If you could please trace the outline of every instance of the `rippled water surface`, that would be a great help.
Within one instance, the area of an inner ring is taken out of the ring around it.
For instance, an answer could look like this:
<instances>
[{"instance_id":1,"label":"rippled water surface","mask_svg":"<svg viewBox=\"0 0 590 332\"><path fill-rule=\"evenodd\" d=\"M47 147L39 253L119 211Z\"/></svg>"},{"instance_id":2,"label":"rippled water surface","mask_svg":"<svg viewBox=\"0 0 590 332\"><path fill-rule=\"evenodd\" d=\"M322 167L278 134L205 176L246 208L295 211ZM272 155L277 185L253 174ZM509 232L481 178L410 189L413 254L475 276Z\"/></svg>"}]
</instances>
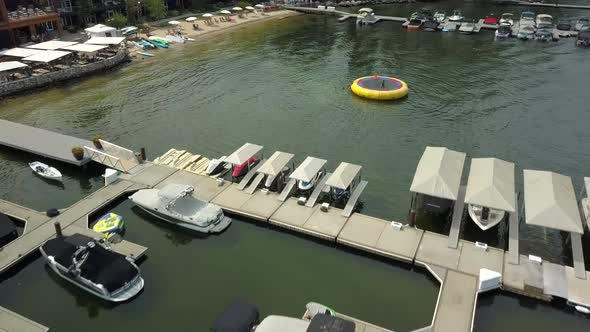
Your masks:
<instances>
[{"instance_id":1,"label":"rippled water surface","mask_svg":"<svg viewBox=\"0 0 590 332\"><path fill-rule=\"evenodd\" d=\"M578 190L590 159L588 123L590 118L587 94L590 65L588 50L576 48L572 38L553 43L523 42L515 40L495 42L491 31L469 36L452 33L405 32L398 23L383 22L371 27L356 27L352 21L341 23L332 17L306 15L264 23L201 39L192 44L169 51L158 51L154 61L124 67L92 78L0 102L0 118L85 137L100 134L119 144L136 149L145 146L151 159L173 146L212 157L229 153L246 141L264 145L268 154L275 150L294 152L298 162L310 155L328 159L330 168L345 160L363 165L363 177L370 182L364 194L365 213L389 219L405 220L410 198L408 190L417 162L426 145L440 145L466 152L471 157L496 157L516 162L520 189L523 168L552 170L571 176ZM34 157L0 148L0 196L40 210L54 206L65 207L100 186L99 170L83 172L63 166L66 180L63 188L58 188L32 176L25 163ZM576 330L580 318L552 307L526 307L517 300L500 296L487 303L476 318L477 330L494 331L507 330L502 325L485 323L496 311L516 317L547 315ZM365 101L350 94L349 85L355 78L372 74L391 75L406 81L410 87L409 98L391 103ZM521 252L536 254L552 261L569 263L570 250L559 233L521 225ZM474 231L470 223L465 226L464 237L503 245L507 227L501 226L490 235ZM492 11L498 13L519 8L466 5L465 16L479 18ZM374 7L378 14L407 15L422 5ZM173 258L185 254L168 249L157 241L144 243L156 257L161 249ZM584 14L573 10L547 11L557 17L579 17ZM404 317L397 317L401 323L388 326L402 330L413 325ZM166 269L165 261L160 268L149 258L144 265L146 270ZM428 4L451 10L456 3ZM425 222L422 227L436 230L438 225ZM400 279L400 273L392 272L392 280ZM276 235L262 233L254 236L271 237ZM38 261L33 269L43 269Z\"/></svg>"}]
</instances>

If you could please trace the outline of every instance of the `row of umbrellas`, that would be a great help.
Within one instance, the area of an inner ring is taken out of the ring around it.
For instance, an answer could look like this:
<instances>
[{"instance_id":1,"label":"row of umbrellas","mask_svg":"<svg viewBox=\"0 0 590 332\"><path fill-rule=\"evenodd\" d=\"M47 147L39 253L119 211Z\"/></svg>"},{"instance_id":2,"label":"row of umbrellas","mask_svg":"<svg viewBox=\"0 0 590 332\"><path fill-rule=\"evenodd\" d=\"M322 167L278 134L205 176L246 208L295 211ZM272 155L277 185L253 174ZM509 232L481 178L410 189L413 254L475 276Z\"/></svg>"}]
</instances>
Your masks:
<instances>
[{"instance_id":1,"label":"row of umbrellas","mask_svg":"<svg viewBox=\"0 0 590 332\"><path fill-rule=\"evenodd\" d=\"M185 21L190 22L196 21L198 17L189 17L185 19ZM168 24L173 25L179 25L180 23L179 21L173 20L174 21L169 21ZM232 13L228 10L223 10L218 13L222 14L229 15ZM209 18L214 16L213 14L207 13L202 15L202 17ZM233 7L232 10L238 12L243 10L243 8L239 7ZM255 9L256 8L250 6L246 6L245 9L250 11L254 11ZM264 8L263 7L262 5L256 5L256 7Z\"/></svg>"}]
</instances>

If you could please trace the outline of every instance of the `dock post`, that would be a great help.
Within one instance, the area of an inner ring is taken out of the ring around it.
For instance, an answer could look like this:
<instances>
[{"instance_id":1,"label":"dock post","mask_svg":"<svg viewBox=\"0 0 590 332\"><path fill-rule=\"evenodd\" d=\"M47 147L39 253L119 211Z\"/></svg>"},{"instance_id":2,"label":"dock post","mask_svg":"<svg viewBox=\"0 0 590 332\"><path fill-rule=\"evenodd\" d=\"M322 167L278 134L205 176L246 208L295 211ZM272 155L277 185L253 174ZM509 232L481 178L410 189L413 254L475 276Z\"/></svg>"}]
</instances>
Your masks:
<instances>
[{"instance_id":1,"label":"dock post","mask_svg":"<svg viewBox=\"0 0 590 332\"><path fill-rule=\"evenodd\" d=\"M408 222L410 227L415 227L415 226L416 220L415 222L416 216L416 212L413 208L409 210Z\"/></svg>"},{"instance_id":2,"label":"dock post","mask_svg":"<svg viewBox=\"0 0 590 332\"><path fill-rule=\"evenodd\" d=\"M143 146L140 150L141 161L145 161L146 159L146 151L144 147Z\"/></svg>"},{"instance_id":3,"label":"dock post","mask_svg":"<svg viewBox=\"0 0 590 332\"><path fill-rule=\"evenodd\" d=\"M59 222L55 222L54 225L57 238L58 237L62 237L63 235L61 226Z\"/></svg>"}]
</instances>

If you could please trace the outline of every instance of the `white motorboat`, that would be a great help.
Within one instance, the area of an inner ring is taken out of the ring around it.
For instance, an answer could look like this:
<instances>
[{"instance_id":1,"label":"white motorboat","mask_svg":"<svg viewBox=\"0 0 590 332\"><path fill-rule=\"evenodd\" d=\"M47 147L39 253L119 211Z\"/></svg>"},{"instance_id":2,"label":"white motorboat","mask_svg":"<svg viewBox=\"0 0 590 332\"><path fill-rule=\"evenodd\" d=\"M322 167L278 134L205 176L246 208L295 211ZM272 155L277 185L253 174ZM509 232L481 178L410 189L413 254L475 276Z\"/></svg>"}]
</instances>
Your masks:
<instances>
[{"instance_id":1,"label":"white motorboat","mask_svg":"<svg viewBox=\"0 0 590 332\"><path fill-rule=\"evenodd\" d=\"M150 214L158 218L175 225L200 232L207 233L219 233L226 229L231 223L231 219L225 216L221 208L214 204L194 198L192 195L194 189L191 185L175 184L169 184L160 189L142 189L128 198L138 206Z\"/></svg>"},{"instance_id":2,"label":"white motorboat","mask_svg":"<svg viewBox=\"0 0 590 332\"><path fill-rule=\"evenodd\" d=\"M525 11L521 13L520 20L520 26L530 25L533 26L535 25L535 15L533 12L527 11Z\"/></svg>"},{"instance_id":3,"label":"white motorboat","mask_svg":"<svg viewBox=\"0 0 590 332\"><path fill-rule=\"evenodd\" d=\"M578 31L582 30L582 27L590 25L590 19L586 18L579 18L574 26L574 30Z\"/></svg>"},{"instance_id":4,"label":"white motorboat","mask_svg":"<svg viewBox=\"0 0 590 332\"><path fill-rule=\"evenodd\" d=\"M466 23L462 23L460 27L459 28L459 32L465 34L471 34L474 32L475 28L475 23L467 22Z\"/></svg>"},{"instance_id":5,"label":"white motorboat","mask_svg":"<svg viewBox=\"0 0 590 332\"><path fill-rule=\"evenodd\" d=\"M442 11L436 11L433 17L434 21L438 22L439 23L443 23L446 17L446 13Z\"/></svg>"},{"instance_id":6,"label":"white motorboat","mask_svg":"<svg viewBox=\"0 0 590 332\"><path fill-rule=\"evenodd\" d=\"M553 24L553 18L551 15L545 14L539 14L538 16L537 14L535 21L535 25L537 29L545 29L552 28Z\"/></svg>"},{"instance_id":7,"label":"white motorboat","mask_svg":"<svg viewBox=\"0 0 590 332\"><path fill-rule=\"evenodd\" d=\"M51 167L43 163L36 161L29 163L30 168L35 172L35 173L44 178L58 181L62 181L62 175L60 171L53 167Z\"/></svg>"},{"instance_id":8,"label":"white motorboat","mask_svg":"<svg viewBox=\"0 0 590 332\"><path fill-rule=\"evenodd\" d=\"M459 22L464 20L464 17L461 11L457 9L455 10L454 10L452 15L450 17L449 15L449 20L455 22Z\"/></svg>"},{"instance_id":9,"label":"white motorboat","mask_svg":"<svg viewBox=\"0 0 590 332\"><path fill-rule=\"evenodd\" d=\"M507 24L501 24L495 32L495 37L498 38L508 38L510 37L512 32L512 28L511 25Z\"/></svg>"},{"instance_id":10,"label":"white motorboat","mask_svg":"<svg viewBox=\"0 0 590 332\"><path fill-rule=\"evenodd\" d=\"M88 292L108 301L117 302L127 301L138 294L144 288L144 281L141 277L139 269L132 259L112 251L104 240L98 241L80 234L75 234L71 236L62 236L47 241L40 247L40 251L51 269L62 278Z\"/></svg>"},{"instance_id":11,"label":"white motorboat","mask_svg":"<svg viewBox=\"0 0 590 332\"><path fill-rule=\"evenodd\" d=\"M527 25L523 26L521 25L518 32L517 37L518 38L522 40L526 40L533 39L534 37L535 30L533 26L531 25Z\"/></svg>"},{"instance_id":12,"label":"white motorboat","mask_svg":"<svg viewBox=\"0 0 590 332\"><path fill-rule=\"evenodd\" d=\"M501 210L469 204L468 207L468 211L469 215L476 225L481 229L485 231L493 227L499 223L504 219L506 212Z\"/></svg>"},{"instance_id":13,"label":"white motorboat","mask_svg":"<svg viewBox=\"0 0 590 332\"><path fill-rule=\"evenodd\" d=\"M500 18L499 23L500 25L505 24L507 24L511 26L514 24L514 15L511 13L503 13Z\"/></svg>"},{"instance_id":14,"label":"white motorboat","mask_svg":"<svg viewBox=\"0 0 590 332\"><path fill-rule=\"evenodd\" d=\"M370 8L360 8L358 12L356 23L359 24L373 24L377 22L377 18L376 18L372 9Z\"/></svg>"}]
</instances>

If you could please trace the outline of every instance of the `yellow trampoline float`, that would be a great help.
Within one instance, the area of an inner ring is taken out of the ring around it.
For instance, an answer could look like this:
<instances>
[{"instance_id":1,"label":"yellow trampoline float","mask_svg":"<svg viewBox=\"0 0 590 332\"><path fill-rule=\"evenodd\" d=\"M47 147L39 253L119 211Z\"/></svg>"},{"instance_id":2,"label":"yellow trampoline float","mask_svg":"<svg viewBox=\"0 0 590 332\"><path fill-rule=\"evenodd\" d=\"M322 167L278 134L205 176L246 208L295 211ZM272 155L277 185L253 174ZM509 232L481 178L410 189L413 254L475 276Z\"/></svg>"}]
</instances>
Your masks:
<instances>
[{"instance_id":1,"label":"yellow trampoline float","mask_svg":"<svg viewBox=\"0 0 590 332\"><path fill-rule=\"evenodd\" d=\"M408 87L406 83L398 79L385 76L368 76L356 79L352 84L351 87L352 92L361 97L377 100L393 100L405 97L408 93Z\"/></svg>"}]
</instances>

